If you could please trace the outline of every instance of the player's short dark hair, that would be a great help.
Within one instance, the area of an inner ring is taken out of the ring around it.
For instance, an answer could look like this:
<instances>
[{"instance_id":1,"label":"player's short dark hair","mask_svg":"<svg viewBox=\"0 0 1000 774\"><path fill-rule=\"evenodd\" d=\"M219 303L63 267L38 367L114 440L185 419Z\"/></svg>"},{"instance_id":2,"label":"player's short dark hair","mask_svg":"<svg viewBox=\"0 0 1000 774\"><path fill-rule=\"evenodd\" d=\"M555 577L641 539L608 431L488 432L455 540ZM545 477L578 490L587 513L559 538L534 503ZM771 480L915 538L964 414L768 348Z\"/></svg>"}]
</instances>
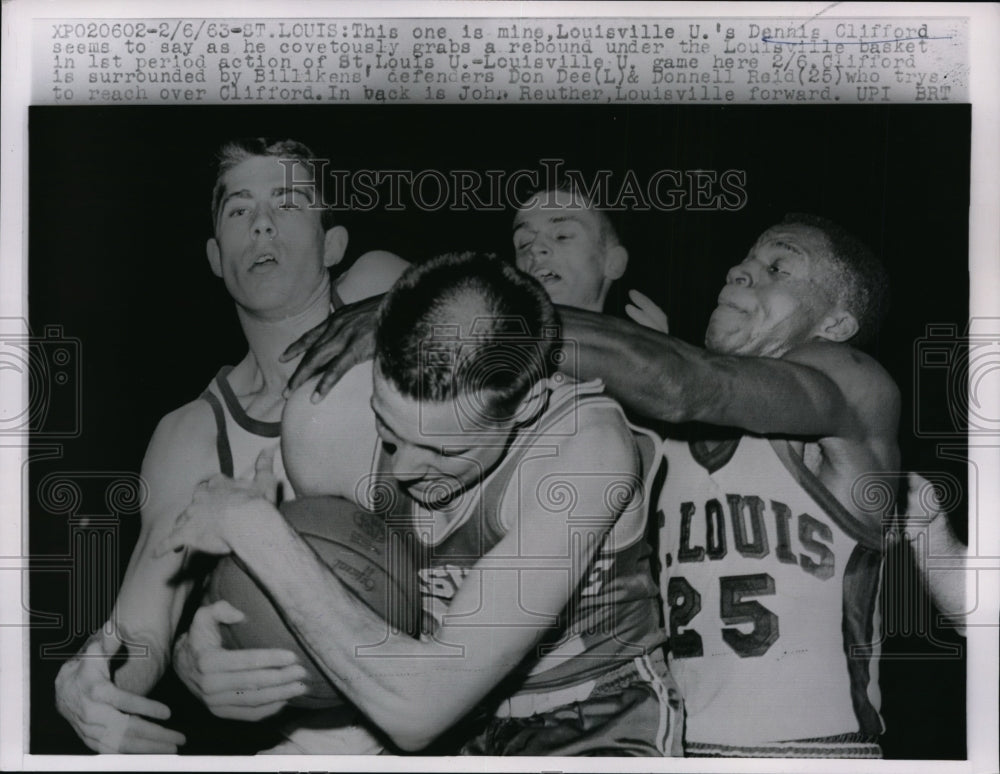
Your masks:
<instances>
[{"instance_id":1,"label":"player's short dark hair","mask_svg":"<svg viewBox=\"0 0 1000 774\"><path fill-rule=\"evenodd\" d=\"M600 231L601 243L603 247L611 247L621 244L619 233L611 216L607 210L603 209L590 193L582 187L576 179L565 175L556 179L551 185L540 187L531 191L525 202L537 197L542 206L551 206L555 203L550 198L557 193L564 193L580 199L588 211L593 212L597 219Z\"/></svg>"},{"instance_id":2,"label":"player's short dark hair","mask_svg":"<svg viewBox=\"0 0 1000 774\"><path fill-rule=\"evenodd\" d=\"M556 310L540 283L492 254L467 252L444 254L409 268L398 280L380 304L376 330L376 364L380 372L401 393L420 402L442 402L468 395L474 399L484 420L503 421L513 416L535 382L551 373L554 349L559 345Z\"/></svg>"},{"instance_id":3,"label":"player's short dark hair","mask_svg":"<svg viewBox=\"0 0 1000 774\"><path fill-rule=\"evenodd\" d=\"M815 229L822 233L829 245L833 272L839 301L857 320L859 327L851 342L857 346L865 346L876 336L888 310L889 296L889 284L887 270L877 254L856 236L832 220L818 215L799 213L788 213L781 222L785 225L801 225Z\"/></svg>"},{"instance_id":4,"label":"player's short dark hair","mask_svg":"<svg viewBox=\"0 0 1000 774\"><path fill-rule=\"evenodd\" d=\"M264 137L240 138L229 141L222 145L216 155L216 174L212 197L212 216L213 228L217 227L220 208L225 192L222 178L230 170L242 162L254 157L270 157L294 160L300 163L310 170L313 179L316 183L323 167L317 167L317 158L310 148L303 143L293 140L276 140ZM329 230L334 224L333 211L322 200L323 185L314 185L316 193L316 204L322 206L321 221L324 230Z\"/></svg>"}]
</instances>

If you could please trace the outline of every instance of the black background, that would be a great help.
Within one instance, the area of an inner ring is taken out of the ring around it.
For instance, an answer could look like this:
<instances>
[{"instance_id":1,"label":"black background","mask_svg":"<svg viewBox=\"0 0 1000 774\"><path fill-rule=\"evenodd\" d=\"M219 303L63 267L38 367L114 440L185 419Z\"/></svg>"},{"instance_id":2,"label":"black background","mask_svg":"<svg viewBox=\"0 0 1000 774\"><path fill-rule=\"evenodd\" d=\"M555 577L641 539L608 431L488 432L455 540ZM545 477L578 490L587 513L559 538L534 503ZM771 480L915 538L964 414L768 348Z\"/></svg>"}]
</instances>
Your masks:
<instances>
[{"instance_id":1,"label":"black background","mask_svg":"<svg viewBox=\"0 0 1000 774\"><path fill-rule=\"evenodd\" d=\"M222 364L237 362L246 351L231 301L205 260L205 242L211 235L212 154L223 141L240 135L301 139L336 169L536 170L542 158L555 158L588 176L609 168L618 182L629 169L643 182L656 170L745 170L747 203L740 211L627 212L615 218L631 257L629 271L609 297L608 312L621 314L626 289L637 287L667 309L673 334L698 344L727 268L742 259L757 235L787 212L815 212L842 222L871 244L889 266L894 298L887 324L871 351L895 377L904 398L900 434L904 470L943 471L965 481L961 427L949 441L960 459L943 459L936 439L917 437L916 427L948 425L947 372L914 371L915 354L929 324L953 325L960 335L968 319L969 106L609 107L225 107L32 108L29 112L29 315L33 333L55 324L79 343L82 434L62 443L61 457L33 461L30 470L30 547L37 566L32 575L31 752L80 753L86 750L55 712L52 695L55 672L86 631L105 619L115 586L94 591L87 611L72 601L83 576L98 571L77 560L69 574L64 557L73 556L67 515L51 513L38 501L37 484L50 472L138 471L144 449L160 416L197 396ZM887 757L952 758L965 755L965 660L951 655L959 637L923 624L934 617L922 592L907 596L905 622L898 598L887 601L899 621L888 621L881 680ZM415 261L447 250L486 249L510 256L510 212L420 212L411 207L403 212L342 213L351 238L345 265L368 249L383 248ZM112 577L124 567L138 531L138 515L117 517L117 556L110 559ZM98 477L85 482L80 514L108 514ZM906 555L890 553L886 572L907 573ZM964 535L966 499L963 495L952 517ZM51 423L76 410L61 404L50 407ZM45 454L45 443L35 438L34 454Z\"/></svg>"}]
</instances>

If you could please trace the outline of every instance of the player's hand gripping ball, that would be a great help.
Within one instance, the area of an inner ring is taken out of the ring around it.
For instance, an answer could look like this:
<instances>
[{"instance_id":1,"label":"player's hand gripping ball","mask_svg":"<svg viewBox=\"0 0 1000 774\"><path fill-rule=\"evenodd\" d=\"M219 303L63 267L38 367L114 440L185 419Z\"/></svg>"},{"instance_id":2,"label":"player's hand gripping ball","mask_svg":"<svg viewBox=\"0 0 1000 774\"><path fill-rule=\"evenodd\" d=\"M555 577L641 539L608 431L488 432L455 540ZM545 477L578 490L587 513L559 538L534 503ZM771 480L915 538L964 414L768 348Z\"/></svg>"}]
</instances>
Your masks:
<instances>
[{"instance_id":1,"label":"player's hand gripping ball","mask_svg":"<svg viewBox=\"0 0 1000 774\"><path fill-rule=\"evenodd\" d=\"M335 576L356 598L387 621L387 628L417 637L420 627L420 601L413 547L405 532L388 529L383 516L369 512L342 498L327 496L302 498L282 503L281 512ZM304 649L262 587L255 582L235 556L223 556L209 580L207 595L209 603L223 598L246 615L240 623L222 625L223 643L227 649L282 648L294 652L307 672L307 693L289 702L293 706L315 708L337 706L345 701ZM295 567L288 567L286 572L295 573ZM359 646L378 644L358 642Z\"/></svg>"}]
</instances>

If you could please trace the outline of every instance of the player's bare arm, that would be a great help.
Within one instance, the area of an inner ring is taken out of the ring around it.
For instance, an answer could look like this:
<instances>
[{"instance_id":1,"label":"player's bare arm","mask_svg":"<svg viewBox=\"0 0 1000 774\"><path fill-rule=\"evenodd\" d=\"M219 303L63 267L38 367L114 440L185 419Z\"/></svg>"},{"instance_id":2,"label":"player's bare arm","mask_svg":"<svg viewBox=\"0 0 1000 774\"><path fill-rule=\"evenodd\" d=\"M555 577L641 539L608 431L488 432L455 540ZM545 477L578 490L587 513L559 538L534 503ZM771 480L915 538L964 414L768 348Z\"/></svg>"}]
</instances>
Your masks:
<instances>
[{"instance_id":1,"label":"player's bare arm","mask_svg":"<svg viewBox=\"0 0 1000 774\"><path fill-rule=\"evenodd\" d=\"M565 364L566 370L576 369L582 378L603 378L610 394L641 415L672 422L698 421L741 428L755 433L776 433L807 437L834 437L859 440L884 433L893 424L899 401L897 388L881 366L859 351L835 344L819 343L802 345L780 359L716 354L630 322L561 307L565 338L576 343L577 362Z\"/></svg>"},{"instance_id":2,"label":"player's bare arm","mask_svg":"<svg viewBox=\"0 0 1000 774\"><path fill-rule=\"evenodd\" d=\"M335 286L337 293L345 303L350 304L385 293L395 281L409 266L409 262L391 252L383 250L372 250L361 255L350 268L336 279Z\"/></svg>"},{"instance_id":3,"label":"player's bare arm","mask_svg":"<svg viewBox=\"0 0 1000 774\"><path fill-rule=\"evenodd\" d=\"M143 720L138 714L166 721L170 713L164 705L142 698L162 676L169 660L170 642L192 583L182 577L183 555L153 557L153 547L169 532L177 515L183 511L197 483L216 465L212 453L213 438L205 431L212 426L209 406L198 400L162 418L151 440L141 470L148 489L148 499L141 512L142 523L139 539L130 559L108 627L96 633L82 654L64 664L56 681L57 706L88 746L104 752L171 752L184 741L181 735ZM111 683L106 660L117 653L124 644L128 656Z\"/></svg>"},{"instance_id":4,"label":"player's bare arm","mask_svg":"<svg viewBox=\"0 0 1000 774\"><path fill-rule=\"evenodd\" d=\"M444 623L431 642L417 642L401 634L389 639L376 659L356 658L357 643L382 641L386 635L385 622L355 601L316 558L313 551L266 501L248 497L246 483L217 479L201 489L172 536L161 547L162 552L185 545L217 553L235 552L269 591L333 683L404 749L420 750L470 710L508 672L520 662L547 629L539 620L555 622L587 567L595 542L576 555L568 547L570 528L565 515L553 516L533 501L540 478L529 476L522 488L522 521L472 569L480 581L467 580L452 602L451 610L477 610L477 624ZM547 475L562 472L571 480L590 480L580 491L575 516L586 516L598 539L612 526L618 514L610 509L605 492L612 480L628 480L638 470L632 442L622 422L588 420L580 433L562 443L556 469L548 468ZM529 543L540 556L556 557L542 570L510 571L520 544ZM293 578L278 568L289 566L300 568ZM594 459L594 450L601 448L601 460ZM415 657L421 669L413 671ZM456 645L463 655L456 659Z\"/></svg>"}]
</instances>

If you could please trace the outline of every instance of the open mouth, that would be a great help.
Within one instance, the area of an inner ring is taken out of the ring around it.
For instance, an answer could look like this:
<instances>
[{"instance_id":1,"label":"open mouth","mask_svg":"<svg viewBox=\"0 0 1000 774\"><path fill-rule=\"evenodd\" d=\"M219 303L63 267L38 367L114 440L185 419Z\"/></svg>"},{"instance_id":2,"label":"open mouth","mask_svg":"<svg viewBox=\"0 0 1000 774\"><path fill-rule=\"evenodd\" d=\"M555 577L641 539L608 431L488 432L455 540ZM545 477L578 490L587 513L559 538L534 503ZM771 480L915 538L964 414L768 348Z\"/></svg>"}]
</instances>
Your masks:
<instances>
[{"instance_id":1,"label":"open mouth","mask_svg":"<svg viewBox=\"0 0 1000 774\"><path fill-rule=\"evenodd\" d=\"M271 253L263 253L256 258L250 268L255 268L267 266L272 264L277 265L277 258Z\"/></svg>"},{"instance_id":2,"label":"open mouth","mask_svg":"<svg viewBox=\"0 0 1000 774\"><path fill-rule=\"evenodd\" d=\"M534 271L533 275L535 279L544 284L549 282L553 282L561 279L561 275L560 275L548 268L545 268Z\"/></svg>"}]
</instances>

